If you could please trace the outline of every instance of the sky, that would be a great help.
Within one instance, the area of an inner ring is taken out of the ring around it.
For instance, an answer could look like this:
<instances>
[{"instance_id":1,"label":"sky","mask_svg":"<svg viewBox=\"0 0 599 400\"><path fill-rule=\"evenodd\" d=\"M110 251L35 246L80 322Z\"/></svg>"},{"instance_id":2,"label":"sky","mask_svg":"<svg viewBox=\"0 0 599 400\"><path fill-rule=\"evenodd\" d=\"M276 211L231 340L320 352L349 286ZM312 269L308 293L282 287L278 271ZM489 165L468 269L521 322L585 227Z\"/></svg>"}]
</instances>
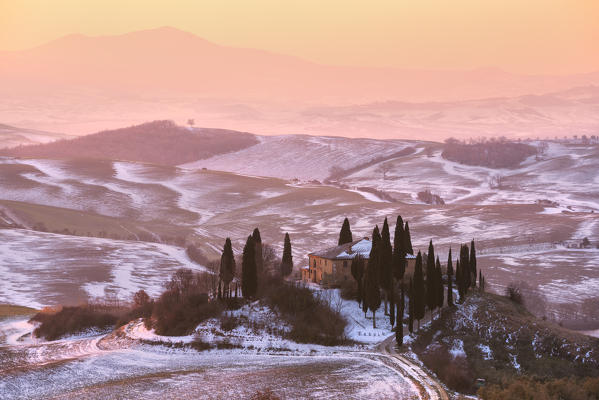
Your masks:
<instances>
[{"instance_id":1,"label":"sky","mask_svg":"<svg viewBox=\"0 0 599 400\"><path fill-rule=\"evenodd\" d=\"M68 34L110 35L165 26L170 26L193 33L218 44L267 50L296 56L323 64L365 66L387 66L418 69L466 69L494 67L512 72L532 74L567 74L599 71L599 0L375 0L365 1L343 0L271 0L235 1L231 0L163 1L139 0L0 0L0 50L17 50L33 47Z\"/></svg>"}]
</instances>

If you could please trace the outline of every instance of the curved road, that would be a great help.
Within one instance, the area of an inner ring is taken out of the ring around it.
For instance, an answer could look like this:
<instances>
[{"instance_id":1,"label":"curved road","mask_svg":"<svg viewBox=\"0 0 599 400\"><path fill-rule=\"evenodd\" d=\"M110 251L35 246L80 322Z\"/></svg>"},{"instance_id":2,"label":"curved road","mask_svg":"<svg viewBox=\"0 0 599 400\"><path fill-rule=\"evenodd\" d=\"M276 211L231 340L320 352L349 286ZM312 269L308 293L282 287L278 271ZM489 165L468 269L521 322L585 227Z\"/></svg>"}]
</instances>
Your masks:
<instances>
[{"instance_id":1,"label":"curved road","mask_svg":"<svg viewBox=\"0 0 599 400\"><path fill-rule=\"evenodd\" d=\"M103 354L108 355L112 351L127 348L138 342L133 338L129 337L131 326L126 326L123 331L95 337L38 343L19 343L15 339L23 336L25 331L30 331L31 325L22 321L8 321L2 325L2 333L6 333L8 345L17 345L13 348L16 359L0 361L0 370L6 371L21 370L25 367L39 367L53 364L62 365L69 360L82 359L87 356ZM352 354L359 357L373 361L393 371L405 381L411 383L414 390L412 395L417 394L420 399L429 400L449 400L447 393L441 385L425 371L411 360L398 353L395 348L394 336L392 335L378 345L374 351L342 352L338 353L339 356ZM190 372L186 367L180 371L184 373ZM90 389L94 386L92 381ZM331 357L331 354L323 357Z\"/></svg>"},{"instance_id":2,"label":"curved road","mask_svg":"<svg viewBox=\"0 0 599 400\"><path fill-rule=\"evenodd\" d=\"M393 334L378 345L377 349L383 356L388 358L393 364L396 369L402 372L402 374L411 380L415 386L419 388L422 399L439 400L449 400L449 397L442 385L419 366L397 352L395 338Z\"/></svg>"}]
</instances>

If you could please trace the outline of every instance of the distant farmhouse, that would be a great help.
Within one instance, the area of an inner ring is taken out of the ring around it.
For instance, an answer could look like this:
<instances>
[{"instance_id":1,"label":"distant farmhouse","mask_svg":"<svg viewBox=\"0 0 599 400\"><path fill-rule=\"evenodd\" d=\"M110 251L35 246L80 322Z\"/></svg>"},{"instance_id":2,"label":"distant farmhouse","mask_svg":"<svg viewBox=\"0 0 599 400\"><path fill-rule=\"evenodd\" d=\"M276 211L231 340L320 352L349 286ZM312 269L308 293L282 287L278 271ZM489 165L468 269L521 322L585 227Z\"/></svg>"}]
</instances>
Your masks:
<instances>
[{"instance_id":1,"label":"distant farmhouse","mask_svg":"<svg viewBox=\"0 0 599 400\"><path fill-rule=\"evenodd\" d=\"M351 273L351 262L355 257L360 256L367 262L372 246L372 242L367 237L362 239L308 254L309 264L301 269L301 278L303 282L311 282L329 286L334 286L339 285L348 280L353 280ZM414 269L416 257L407 253L405 276L411 276Z\"/></svg>"}]
</instances>

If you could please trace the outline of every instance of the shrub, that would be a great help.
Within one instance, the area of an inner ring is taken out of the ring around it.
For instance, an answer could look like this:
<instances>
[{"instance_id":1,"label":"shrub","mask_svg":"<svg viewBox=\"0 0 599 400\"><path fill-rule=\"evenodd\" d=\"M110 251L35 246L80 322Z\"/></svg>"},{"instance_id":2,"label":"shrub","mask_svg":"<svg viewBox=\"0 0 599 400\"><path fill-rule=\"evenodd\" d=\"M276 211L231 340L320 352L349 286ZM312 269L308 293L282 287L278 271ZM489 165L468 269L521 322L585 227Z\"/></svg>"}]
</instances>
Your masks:
<instances>
[{"instance_id":1,"label":"shrub","mask_svg":"<svg viewBox=\"0 0 599 400\"><path fill-rule=\"evenodd\" d=\"M230 316L226 316L222 315L220 319L220 326L221 330L227 332L231 331L237 327L240 323L238 318Z\"/></svg>"},{"instance_id":2,"label":"shrub","mask_svg":"<svg viewBox=\"0 0 599 400\"><path fill-rule=\"evenodd\" d=\"M30 320L42 323L34 331L34 335L38 337L44 337L48 340L55 340L66 335L71 334L80 333L92 328L101 329L113 328L118 318L115 314L100 310L96 307L89 305L84 306L66 307L56 313L38 313Z\"/></svg>"},{"instance_id":3,"label":"shrub","mask_svg":"<svg viewBox=\"0 0 599 400\"><path fill-rule=\"evenodd\" d=\"M221 299L221 301L225 306L227 310L236 310L242 307L244 303L244 299L240 297L230 297L232 298Z\"/></svg>"},{"instance_id":4,"label":"shrub","mask_svg":"<svg viewBox=\"0 0 599 400\"><path fill-rule=\"evenodd\" d=\"M289 334L290 339L302 343L316 343L326 345L336 345L345 342L344 331L347 323L340 313L332 309L326 300L305 287L289 284L279 280L278 284L274 283L269 286L265 300L272 308L278 310L282 316L291 326L291 330Z\"/></svg>"},{"instance_id":5,"label":"shrub","mask_svg":"<svg viewBox=\"0 0 599 400\"><path fill-rule=\"evenodd\" d=\"M524 302L522 293L520 287L513 283L510 283L506 289L506 295L509 299L517 304L522 305L523 305Z\"/></svg>"},{"instance_id":6,"label":"shrub","mask_svg":"<svg viewBox=\"0 0 599 400\"><path fill-rule=\"evenodd\" d=\"M133 295L133 306L131 310L120 318L117 322L117 326L121 326L124 325L130 321L141 318L145 319L149 319L151 317L154 306L154 302L144 290L140 290Z\"/></svg>"},{"instance_id":7,"label":"shrub","mask_svg":"<svg viewBox=\"0 0 599 400\"><path fill-rule=\"evenodd\" d=\"M426 190L418 192L417 196L419 200L426 204L433 205L444 205L445 203L443 199L438 195L437 194L433 194L429 189L426 189Z\"/></svg>"},{"instance_id":8,"label":"shrub","mask_svg":"<svg viewBox=\"0 0 599 400\"><path fill-rule=\"evenodd\" d=\"M498 385L490 385L479 389L478 394L483 400L524 399L538 400L553 399L567 399L578 400L597 399L599 392L599 378L584 378L578 379L570 378L566 378L550 380L537 380L533 378L522 377L514 380L510 380Z\"/></svg>"},{"instance_id":9,"label":"shrub","mask_svg":"<svg viewBox=\"0 0 599 400\"><path fill-rule=\"evenodd\" d=\"M173 336L180 336L192 333L196 326L201 322L207 319L218 316L222 311L222 305L218 302L209 302L207 294L188 294L183 296L175 291L170 290L163 293L155 304L152 316L156 333L160 335Z\"/></svg>"},{"instance_id":10,"label":"shrub","mask_svg":"<svg viewBox=\"0 0 599 400\"><path fill-rule=\"evenodd\" d=\"M343 281L340 286L340 295L343 299L348 300L356 300L358 296L358 292L357 283L355 280L346 280L348 281Z\"/></svg>"},{"instance_id":11,"label":"shrub","mask_svg":"<svg viewBox=\"0 0 599 400\"><path fill-rule=\"evenodd\" d=\"M217 317L222 312L223 306L218 301L210 302L205 290L205 283L200 274L194 273L188 269L178 269L166 286L167 290L162 294L153 307L152 319L155 330L159 335L178 336L190 334L200 322L213 317Z\"/></svg>"},{"instance_id":12,"label":"shrub","mask_svg":"<svg viewBox=\"0 0 599 400\"><path fill-rule=\"evenodd\" d=\"M195 337L191 344L191 347L198 351L203 351L211 349L214 347L211 343L207 343L202 340L198 337Z\"/></svg>"},{"instance_id":13,"label":"shrub","mask_svg":"<svg viewBox=\"0 0 599 400\"><path fill-rule=\"evenodd\" d=\"M431 349L422 354L421 358L424 364L429 368L451 389L464 393L473 393L475 380L474 375L465 357L461 356L453 358L448 351L446 347L442 346L438 346Z\"/></svg>"},{"instance_id":14,"label":"shrub","mask_svg":"<svg viewBox=\"0 0 599 400\"><path fill-rule=\"evenodd\" d=\"M190 244L186 249L186 253L189 258L194 262L201 265L207 265L210 261L210 259L204 255L200 248L199 248L192 244Z\"/></svg>"}]
</instances>

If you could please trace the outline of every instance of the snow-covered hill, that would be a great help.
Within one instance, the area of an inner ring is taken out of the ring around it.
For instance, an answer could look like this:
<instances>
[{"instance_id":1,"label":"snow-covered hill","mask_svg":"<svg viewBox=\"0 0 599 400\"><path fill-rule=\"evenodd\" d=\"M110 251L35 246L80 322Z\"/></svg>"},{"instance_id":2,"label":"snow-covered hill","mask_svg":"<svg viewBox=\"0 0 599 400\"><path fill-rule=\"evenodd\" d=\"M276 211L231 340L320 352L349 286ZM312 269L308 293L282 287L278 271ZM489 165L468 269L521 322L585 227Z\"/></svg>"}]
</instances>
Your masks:
<instances>
[{"instance_id":1,"label":"snow-covered hill","mask_svg":"<svg viewBox=\"0 0 599 400\"><path fill-rule=\"evenodd\" d=\"M386 141L371 139L353 139L338 137L330 137L299 135L285 135L283 136L259 136L260 143L239 151L215 156L207 159L182 165L182 167L191 169L202 168L233 172L246 175L275 177L287 179L316 180L322 181L330 175L333 168L349 169L382 157L386 157L410 147L418 146L417 142L393 140Z\"/></svg>"}]
</instances>

